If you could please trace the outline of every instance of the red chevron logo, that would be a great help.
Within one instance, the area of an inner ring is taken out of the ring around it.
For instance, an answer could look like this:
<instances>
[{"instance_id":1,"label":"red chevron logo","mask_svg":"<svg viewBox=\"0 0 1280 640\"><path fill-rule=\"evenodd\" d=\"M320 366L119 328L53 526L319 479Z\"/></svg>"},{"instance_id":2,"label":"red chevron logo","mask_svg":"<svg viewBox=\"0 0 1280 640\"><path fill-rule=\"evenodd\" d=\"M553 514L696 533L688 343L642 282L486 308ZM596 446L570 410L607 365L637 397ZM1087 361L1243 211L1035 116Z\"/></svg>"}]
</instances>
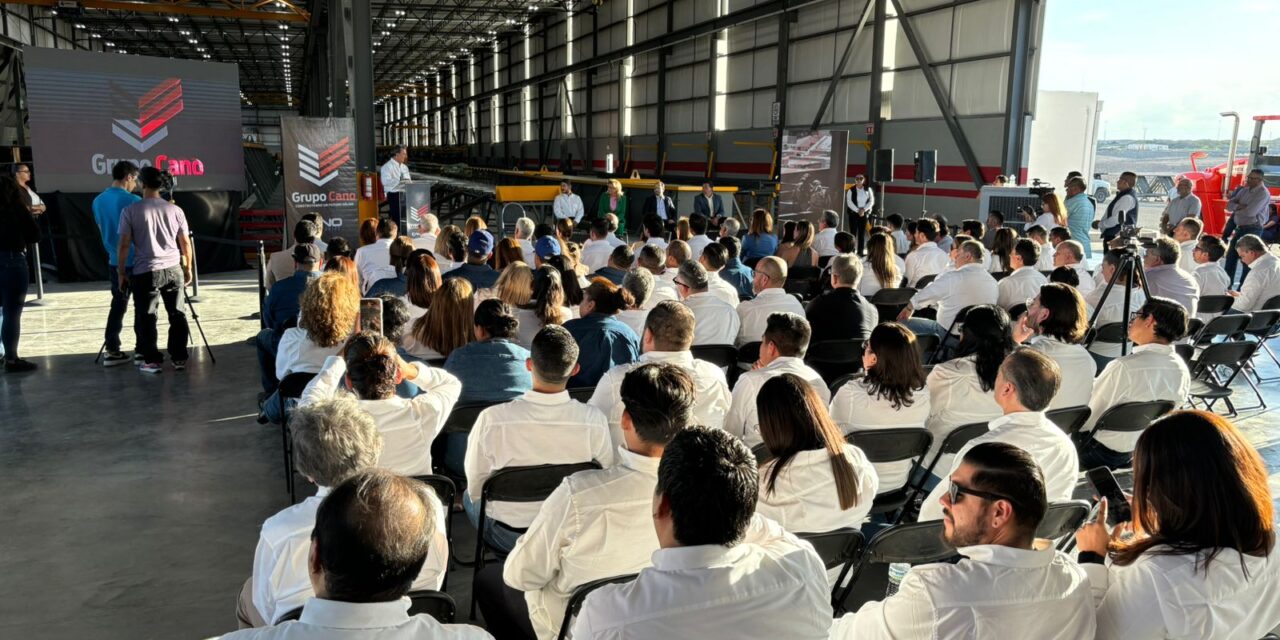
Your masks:
<instances>
[{"instance_id":1,"label":"red chevron logo","mask_svg":"<svg viewBox=\"0 0 1280 640\"><path fill-rule=\"evenodd\" d=\"M344 138L322 151L319 155L319 174L324 175L329 173L341 166L348 160L349 154L349 138Z\"/></svg>"},{"instance_id":2,"label":"red chevron logo","mask_svg":"<svg viewBox=\"0 0 1280 640\"><path fill-rule=\"evenodd\" d=\"M177 78L170 78L159 84L138 100L139 121L143 138L163 126L183 109L181 80Z\"/></svg>"}]
</instances>

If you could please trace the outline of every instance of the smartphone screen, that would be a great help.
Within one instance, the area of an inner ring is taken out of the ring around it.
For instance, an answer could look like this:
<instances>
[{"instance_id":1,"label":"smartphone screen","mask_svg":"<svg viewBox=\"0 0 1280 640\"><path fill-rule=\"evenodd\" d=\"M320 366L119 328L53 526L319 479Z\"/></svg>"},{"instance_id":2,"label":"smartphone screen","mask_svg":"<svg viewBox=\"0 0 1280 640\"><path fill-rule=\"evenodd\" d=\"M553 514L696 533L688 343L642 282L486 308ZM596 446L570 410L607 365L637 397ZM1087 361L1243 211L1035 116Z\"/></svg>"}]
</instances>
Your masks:
<instances>
[{"instance_id":1,"label":"smartphone screen","mask_svg":"<svg viewBox=\"0 0 1280 640\"><path fill-rule=\"evenodd\" d=\"M360 303L359 332L365 332L382 333L383 301L379 298L361 298Z\"/></svg>"},{"instance_id":2,"label":"smartphone screen","mask_svg":"<svg viewBox=\"0 0 1280 640\"><path fill-rule=\"evenodd\" d=\"M1108 525L1115 526L1120 523L1131 520L1132 516L1128 500L1110 469L1104 466L1089 470L1086 476L1098 496L1106 498L1108 503Z\"/></svg>"}]
</instances>

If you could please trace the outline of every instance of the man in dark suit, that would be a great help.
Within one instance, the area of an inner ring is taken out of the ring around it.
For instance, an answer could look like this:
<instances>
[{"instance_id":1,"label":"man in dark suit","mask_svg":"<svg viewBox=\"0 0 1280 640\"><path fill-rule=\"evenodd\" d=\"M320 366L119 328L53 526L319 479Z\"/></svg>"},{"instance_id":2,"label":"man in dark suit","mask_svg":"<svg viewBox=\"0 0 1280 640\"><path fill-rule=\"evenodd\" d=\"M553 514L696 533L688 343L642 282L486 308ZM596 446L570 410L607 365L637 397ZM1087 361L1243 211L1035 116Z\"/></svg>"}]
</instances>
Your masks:
<instances>
[{"instance_id":1,"label":"man in dark suit","mask_svg":"<svg viewBox=\"0 0 1280 640\"><path fill-rule=\"evenodd\" d=\"M710 219L711 227L719 227L725 215L722 201L714 192L712 183L707 182L702 184L702 192L695 198L694 207L694 213L699 214Z\"/></svg>"},{"instance_id":2,"label":"man in dark suit","mask_svg":"<svg viewBox=\"0 0 1280 640\"><path fill-rule=\"evenodd\" d=\"M872 330L878 323L878 309L858 292L857 285L862 273L862 261L853 253L844 253L834 256L829 264L832 289L813 300L808 306L806 315L812 329L811 344L826 340L846 339L867 340Z\"/></svg>"},{"instance_id":3,"label":"man in dark suit","mask_svg":"<svg viewBox=\"0 0 1280 640\"><path fill-rule=\"evenodd\" d=\"M678 217L674 200L665 194L665 184L661 181L657 181L654 188L654 194L646 199L642 211L642 220L651 215L655 216L662 221L665 227L673 227Z\"/></svg>"}]
</instances>

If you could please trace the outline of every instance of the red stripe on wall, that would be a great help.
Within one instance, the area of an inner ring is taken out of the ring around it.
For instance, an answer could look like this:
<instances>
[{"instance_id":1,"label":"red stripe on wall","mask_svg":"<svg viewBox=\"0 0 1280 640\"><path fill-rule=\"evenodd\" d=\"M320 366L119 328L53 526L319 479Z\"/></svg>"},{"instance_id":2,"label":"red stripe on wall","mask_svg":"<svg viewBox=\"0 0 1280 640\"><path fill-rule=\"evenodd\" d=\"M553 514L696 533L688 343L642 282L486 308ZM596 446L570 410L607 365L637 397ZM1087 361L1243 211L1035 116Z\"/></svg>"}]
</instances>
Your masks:
<instances>
[{"instance_id":1,"label":"red stripe on wall","mask_svg":"<svg viewBox=\"0 0 1280 640\"><path fill-rule=\"evenodd\" d=\"M978 196L978 191L970 189L938 188L930 187L927 191L927 196L931 196L973 199ZM914 186L910 187L904 186L885 186L885 193L905 195L921 195L925 191L920 187Z\"/></svg>"}]
</instances>

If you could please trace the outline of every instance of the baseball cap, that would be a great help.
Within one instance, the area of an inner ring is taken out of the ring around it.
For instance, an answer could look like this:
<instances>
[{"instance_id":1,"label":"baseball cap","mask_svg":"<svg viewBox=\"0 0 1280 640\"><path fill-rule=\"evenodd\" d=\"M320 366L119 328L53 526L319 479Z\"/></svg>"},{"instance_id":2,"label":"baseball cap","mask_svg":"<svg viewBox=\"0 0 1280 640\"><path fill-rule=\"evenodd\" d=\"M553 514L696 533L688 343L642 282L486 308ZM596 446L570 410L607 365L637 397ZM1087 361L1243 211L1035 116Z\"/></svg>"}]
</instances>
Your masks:
<instances>
[{"instance_id":1,"label":"baseball cap","mask_svg":"<svg viewBox=\"0 0 1280 640\"><path fill-rule=\"evenodd\" d=\"M561 247L558 239L548 236L544 236L535 242L535 254L540 258L546 259L551 256L561 255Z\"/></svg>"},{"instance_id":2,"label":"baseball cap","mask_svg":"<svg viewBox=\"0 0 1280 640\"><path fill-rule=\"evenodd\" d=\"M472 233L468 242L468 251L473 254L486 255L492 253L494 246L493 236L486 230L481 229Z\"/></svg>"},{"instance_id":3,"label":"baseball cap","mask_svg":"<svg viewBox=\"0 0 1280 640\"><path fill-rule=\"evenodd\" d=\"M298 243L293 250L293 257L296 262L301 263L316 263L321 261L323 257L323 253L314 243Z\"/></svg>"}]
</instances>

